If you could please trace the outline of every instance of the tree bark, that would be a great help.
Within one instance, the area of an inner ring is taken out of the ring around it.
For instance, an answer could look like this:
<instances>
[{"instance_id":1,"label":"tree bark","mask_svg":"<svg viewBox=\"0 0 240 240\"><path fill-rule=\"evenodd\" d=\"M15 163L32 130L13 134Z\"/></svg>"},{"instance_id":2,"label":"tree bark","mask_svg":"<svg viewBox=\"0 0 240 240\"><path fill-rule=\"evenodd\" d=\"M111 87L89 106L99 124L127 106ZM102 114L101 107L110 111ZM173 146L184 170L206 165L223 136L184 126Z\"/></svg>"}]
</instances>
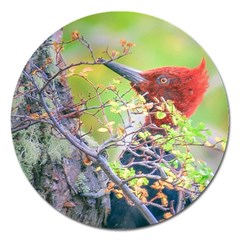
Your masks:
<instances>
[{"instance_id":1,"label":"tree bark","mask_svg":"<svg viewBox=\"0 0 240 240\"><path fill-rule=\"evenodd\" d=\"M65 66L61 53L54 49L54 42L58 43L62 41L62 31L59 30L44 42L36 51L32 56L26 65L17 85L14 97L12 119L13 139L17 155L22 167L31 183L41 196L57 210L67 216L75 220L85 224L97 227L101 227L105 224L107 215L110 210L110 201L109 194L104 194L104 190L107 186L108 178L102 170L97 169L92 165L86 164L84 160L89 156L80 151L72 145L65 139L61 139L50 125L41 121L35 121L32 125L30 122L22 123L22 118L17 116L29 115L29 113L41 115L42 109L38 101L35 101L36 95L33 91L21 96L19 88L27 87L26 75L30 74L34 81L38 81L38 78L46 79L54 75L54 73ZM51 83L51 89L56 93L55 104L58 108L65 108L74 105L73 100L64 71ZM74 118L62 118L61 123L68 129L77 129L77 124ZM50 58L53 63L46 66L42 72L43 67ZM94 141L88 140L87 145L95 144ZM103 192L101 195L97 193Z\"/></svg>"}]
</instances>

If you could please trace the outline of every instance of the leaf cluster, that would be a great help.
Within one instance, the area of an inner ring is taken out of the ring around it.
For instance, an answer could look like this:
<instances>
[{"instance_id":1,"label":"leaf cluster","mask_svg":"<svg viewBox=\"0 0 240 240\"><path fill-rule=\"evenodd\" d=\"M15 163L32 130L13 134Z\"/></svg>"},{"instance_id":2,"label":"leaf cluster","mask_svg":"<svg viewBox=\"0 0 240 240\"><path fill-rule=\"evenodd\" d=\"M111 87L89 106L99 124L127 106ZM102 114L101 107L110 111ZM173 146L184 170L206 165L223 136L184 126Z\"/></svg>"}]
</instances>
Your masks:
<instances>
[{"instance_id":1,"label":"leaf cluster","mask_svg":"<svg viewBox=\"0 0 240 240\"><path fill-rule=\"evenodd\" d=\"M218 141L207 146L206 143L211 135L211 131L206 128L205 124L201 122L197 126L193 126L192 121L181 114L175 107L172 101L163 101L156 104L152 103L151 109L156 108L155 115L158 119L164 119L167 115L170 116L174 126L164 124L158 127L156 133L152 133L146 128L140 128L134 136L130 144L133 155L140 150L143 152L142 163L147 165L146 160L147 159L154 162L164 173L164 177L162 181L172 185L176 189L191 193L192 199L195 199L207 186L213 177L214 175L212 169L208 167L206 162L203 160L195 158L191 151L191 146L197 146L205 148L209 147L214 150L218 142L225 142L225 140L217 138ZM134 174L137 175L131 165L123 167L119 163L115 163L111 166L119 177L123 179L131 178L129 184L131 187L137 184L138 176L134 179ZM171 154L175 157L166 161L164 155ZM146 106L144 102L142 102L141 113ZM149 150L153 154L149 157ZM146 181L144 185L148 185L147 181ZM148 114L152 114L147 111Z\"/></svg>"}]
</instances>

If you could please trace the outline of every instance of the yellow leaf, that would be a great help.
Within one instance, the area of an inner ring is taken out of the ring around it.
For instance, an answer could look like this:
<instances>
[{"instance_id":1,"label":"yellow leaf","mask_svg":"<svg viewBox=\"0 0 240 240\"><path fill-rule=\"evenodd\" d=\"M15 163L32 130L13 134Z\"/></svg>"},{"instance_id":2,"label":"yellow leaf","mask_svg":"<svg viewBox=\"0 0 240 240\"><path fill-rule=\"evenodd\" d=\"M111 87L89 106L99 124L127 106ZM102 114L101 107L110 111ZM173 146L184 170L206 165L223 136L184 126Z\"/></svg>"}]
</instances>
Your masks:
<instances>
[{"instance_id":1,"label":"yellow leaf","mask_svg":"<svg viewBox=\"0 0 240 240\"><path fill-rule=\"evenodd\" d=\"M65 75L66 78L70 77L74 75L74 73L70 73Z\"/></svg>"},{"instance_id":2,"label":"yellow leaf","mask_svg":"<svg viewBox=\"0 0 240 240\"><path fill-rule=\"evenodd\" d=\"M77 205L75 203L70 201L66 201L65 203L64 201L63 207L70 208L74 207Z\"/></svg>"},{"instance_id":3,"label":"yellow leaf","mask_svg":"<svg viewBox=\"0 0 240 240\"><path fill-rule=\"evenodd\" d=\"M167 212L163 214L164 219L168 219L173 216L171 212Z\"/></svg>"},{"instance_id":4,"label":"yellow leaf","mask_svg":"<svg viewBox=\"0 0 240 240\"><path fill-rule=\"evenodd\" d=\"M126 39L122 39L121 38L120 43L123 48L125 46L127 42Z\"/></svg>"},{"instance_id":5,"label":"yellow leaf","mask_svg":"<svg viewBox=\"0 0 240 240\"><path fill-rule=\"evenodd\" d=\"M145 98L141 95L138 95L139 98L141 102L145 103L146 102Z\"/></svg>"},{"instance_id":6,"label":"yellow leaf","mask_svg":"<svg viewBox=\"0 0 240 240\"><path fill-rule=\"evenodd\" d=\"M168 201L167 198L163 197L165 198L161 198L161 204L166 207L168 205Z\"/></svg>"},{"instance_id":7,"label":"yellow leaf","mask_svg":"<svg viewBox=\"0 0 240 240\"><path fill-rule=\"evenodd\" d=\"M48 57L45 61L46 66L47 64L51 64L53 61L51 57Z\"/></svg>"},{"instance_id":8,"label":"yellow leaf","mask_svg":"<svg viewBox=\"0 0 240 240\"><path fill-rule=\"evenodd\" d=\"M221 142L221 147L224 152L226 148L226 143L225 142Z\"/></svg>"},{"instance_id":9,"label":"yellow leaf","mask_svg":"<svg viewBox=\"0 0 240 240\"><path fill-rule=\"evenodd\" d=\"M119 105L116 101L110 100L109 99L109 103L112 107L116 107L115 108L119 106Z\"/></svg>"},{"instance_id":10,"label":"yellow leaf","mask_svg":"<svg viewBox=\"0 0 240 240\"><path fill-rule=\"evenodd\" d=\"M100 128L99 127L98 131L104 133L104 132L108 132L108 129L106 128L102 128L104 127Z\"/></svg>"},{"instance_id":11,"label":"yellow leaf","mask_svg":"<svg viewBox=\"0 0 240 240\"><path fill-rule=\"evenodd\" d=\"M133 103L129 103L128 102L127 107L133 110L134 109L136 109L136 105Z\"/></svg>"},{"instance_id":12,"label":"yellow leaf","mask_svg":"<svg viewBox=\"0 0 240 240\"><path fill-rule=\"evenodd\" d=\"M120 199L124 197L123 196L121 193L117 193L116 196L119 200Z\"/></svg>"},{"instance_id":13,"label":"yellow leaf","mask_svg":"<svg viewBox=\"0 0 240 240\"><path fill-rule=\"evenodd\" d=\"M31 114L30 113L30 117L35 120L40 118L39 114L35 113Z\"/></svg>"},{"instance_id":14,"label":"yellow leaf","mask_svg":"<svg viewBox=\"0 0 240 240\"><path fill-rule=\"evenodd\" d=\"M149 103L147 103L143 106L145 106L147 110L151 110L153 107L153 103L151 102Z\"/></svg>"},{"instance_id":15,"label":"yellow leaf","mask_svg":"<svg viewBox=\"0 0 240 240\"><path fill-rule=\"evenodd\" d=\"M132 47L136 46L136 44L131 42L128 42L127 45L128 47Z\"/></svg>"},{"instance_id":16,"label":"yellow leaf","mask_svg":"<svg viewBox=\"0 0 240 240\"><path fill-rule=\"evenodd\" d=\"M83 163L87 166L88 166L92 165L92 161L87 157L86 156L83 160Z\"/></svg>"},{"instance_id":17,"label":"yellow leaf","mask_svg":"<svg viewBox=\"0 0 240 240\"><path fill-rule=\"evenodd\" d=\"M124 135L125 131L125 129L121 127L118 127L117 129L117 133L118 137L122 137Z\"/></svg>"},{"instance_id":18,"label":"yellow leaf","mask_svg":"<svg viewBox=\"0 0 240 240\"><path fill-rule=\"evenodd\" d=\"M71 33L71 38L72 40L76 40L80 37L80 33L76 30Z\"/></svg>"},{"instance_id":19,"label":"yellow leaf","mask_svg":"<svg viewBox=\"0 0 240 240\"><path fill-rule=\"evenodd\" d=\"M38 69L34 69L36 70L33 70L31 74L34 75L38 72Z\"/></svg>"},{"instance_id":20,"label":"yellow leaf","mask_svg":"<svg viewBox=\"0 0 240 240\"><path fill-rule=\"evenodd\" d=\"M113 126L115 123L115 121L111 121L107 123L106 126Z\"/></svg>"},{"instance_id":21,"label":"yellow leaf","mask_svg":"<svg viewBox=\"0 0 240 240\"><path fill-rule=\"evenodd\" d=\"M61 50L65 49L64 48L62 45L56 42L53 42L53 46L55 51L58 52Z\"/></svg>"},{"instance_id":22,"label":"yellow leaf","mask_svg":"<svg viewBox=\"0 0 240 240\"><path fill-rule=\"evenodd\" d=\"M167 178L168 182L172 183L175 179L173 177L169 177ZM171 184L171 186L172 186L172 185Z\"/></svg>"},{"instance_id":23,"label":"yellow leaf","mask_svg":"<svg viewBox=\"0 0 240 240\"><path fill-rule=\"evenodd\" d=\"M93 71L94 70L90 67L88 67L84 68L80 73L79 72L80 76L86 77L87 76L89 72Z\"/></svg>"},{"instance_id":24,"label":"yellow leaf","mask_svg":"<svg viewBox=\"0 0 240 240\"><path fill-rule=\"evenodd\" d=\"M102 84L97 84L97 87L100 88L104 88L106 87Z\"/></svg>"},{"instance_id":25,"label":"yellow leaf","mask_svg":"<svg viewBox=\"0 0 240 240\"><path fill-rule=\"evenodd\" d=\"M113 191L115 194L117 198L123 198L123 194L122 190L113 189Z\"/></svg>"},{"instance_id":26,"label":"yellow leaf","mask_svg":"<svg viewBox=\"0 0 240 240\"><path fill-rule=\"evenodd\" d=\"M114 50L113 49L111 54L112 58L113 58L119 54L119 52Z\"/></svg>"},{"instance_id":27,"label":"yellow leaf","mask_svg":"<svg viewBox=\"0 0 240 240\"><path fill-rule=\"evenodd\" d=\"M109 190L110 189L113 188L115 185L115 183L111 182L109 182L107 186Z\"/></svg>"},{"instance_id":28,"label":"yellow leaf","mask_svg":"<svg viewBox=\"0 0 240 240\"><path fill-rule=\"evenodd\" d=\"M57 51L60 49L60 44L56 42L53 42L53 46L56 52Z\"/></svg>"},{"instance_id":29,"label":"yellow leaf","mask_svg":"<svg viewBox=\"0 0 240 240\"><path fill-rule=\"evenodd\" d=\"M206 146L212 147L211 146L213 145L209 142L207 141L203 144Z\"/></svg>"},{"instance_id":30,"label":"yellow leaf","mask_svg":"<svg viewBox=\"0 0 240 240\"><path fill-rule=\"evenodd\" d=\"M165 187L171 190L175 189L174 188L172 184L167 182L164 182L164 186L167 186Z\"/></svg>"},{"instance_id":31,"label":"yellow leaf","mask_svg":"<svg viewBox=\"0 0 240 240\"><path fill-rule=\"evenodd\" d=\"M143 132L139 132L138 135L138 137L145 140L146 138L145 134Z\"/></svg>"},{"instance_id":32,"label":"yellow leaf","mask_svg":"<svg viewBox=\"0 0 240 240\"><path fill-rule=\"evenodd\" d=\"M118 79L113 79L113 83L118 84L120 84L122 82Z\"/></svg>"},{"instance_id":33,"label":"yellow leaf","mask_svg":"<svg viewBox=\"0 0 240 240\"><path fill-rule=\"evenodd\" d=\"M126 111L128 108L126 106L122 106L119 108L123 111Z\"/></svg>"},{"instance_id":34,"label":"yellow leaf","mask_svg":"<svg viewBox=\"0 0 240 240\"><path fill-rule=\"evenodd\" d=\"M117 109L112 107L111 109L110 107L110 112L115 113L117 113Z\"/></svg>"},{"instance_id":35,"label":"yellow leaf","mask_svg":"<svg viewBox=\"0 0 240 240\"><path fill-rule=\"evenodd\" d=\"M139 178L136 183L137 186L140 187L143 185L143 182L141 178Z\"/></svg>"},{"instance_id":36,"label":"yellow leaf","mask_svg":"<svg viewBox=\"0 0 240 240\"><path fill-rule=\"evenodd\" d=\"M161 188L161 187L158 181L157 181L153 183L150 187L157 190Z\"/></svg>"},{"instance_id":37,"label":"yellow leaf","mask_svg":"<svg viewBox=\"0 0 240 240\"><path fill-rule=\"evenodd\" d=\"M86 67L81 71L84 73L93 71L94 70L90 67Z\"/></svg>"},{"instance_id":38,"label":"yellow leaf","mask_svg":"<svg viewBox=\"0 0 240 240\"><path fill-rule=\"evenodd\" d=\"M107 86L107 89L114 91L116 90L116 86L112 85L108 85L110 86Z\"/></svg>"},{"instance_id":39,"label":"yellow leaf","mask_svg":"<svg viewBox=\"0 0 240 240\"><path fill-rule=\"evenodd\" d=\"M95 172L97 172L101 170L101 167L97 167L95 170Z\"/></svg>"},{"instance_id":40,"label":"yellow leaf","mask_svg":"<svg viewBox=\"0 0 240 240\"><path fill-rule=\"evenodd\" d=\"M71 67L67 70L71 73L74 73L76 71L76 67L74 65L73 67Z\"/></svg>"},{"instance_id":41,"label":"yellow leaf","mask_svg":"<svg viewBox=\"0 0 240 240\"><path fill-rule=\"evenodd\" d=\"M205 186L201 184L199 187L199 191L202 192L205 190Z\"/></svg>"},{"instance_id":42,"label":"yellow leaf","mask_svg":"<svg viewBox=\"0 0 240 240\"><path fill-rule=\"evenodd\" d=\"M48 114L46 113L44 113L39 117L44 118L48 118Z\"/></svg>"},{"instance_id":43,"label":"yellow leaf","mask_svg":"<svg viewBox=\"0 0 240 240\"><path fill-rule=\"evenodd\" d=\"M146 197L141 197L140 199L143 203L147 203L148 202Z\"/></svg>"}]
</instances>

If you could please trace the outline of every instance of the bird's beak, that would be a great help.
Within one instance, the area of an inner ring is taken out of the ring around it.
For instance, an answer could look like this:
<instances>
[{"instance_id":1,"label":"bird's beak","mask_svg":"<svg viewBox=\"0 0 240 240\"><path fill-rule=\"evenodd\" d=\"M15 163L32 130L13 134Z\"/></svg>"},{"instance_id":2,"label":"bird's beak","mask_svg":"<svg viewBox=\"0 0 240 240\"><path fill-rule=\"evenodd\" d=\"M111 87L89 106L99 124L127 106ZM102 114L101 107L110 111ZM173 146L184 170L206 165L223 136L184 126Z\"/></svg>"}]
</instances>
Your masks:
<instances>
[{"instance_id":1,"label":"bird's beak","mask_svg":"<svg viewBox=\"0 0 240 240\"><path fill-rule=\"evenodd\" d=\"M137 70L121 64L111 61L112 62L106 61L105 62L102 58L101 62L110 69L126 79L130 81L135 84L138 84L146 80L141 74L141 71Z\"/></svg>"}]
</instances>

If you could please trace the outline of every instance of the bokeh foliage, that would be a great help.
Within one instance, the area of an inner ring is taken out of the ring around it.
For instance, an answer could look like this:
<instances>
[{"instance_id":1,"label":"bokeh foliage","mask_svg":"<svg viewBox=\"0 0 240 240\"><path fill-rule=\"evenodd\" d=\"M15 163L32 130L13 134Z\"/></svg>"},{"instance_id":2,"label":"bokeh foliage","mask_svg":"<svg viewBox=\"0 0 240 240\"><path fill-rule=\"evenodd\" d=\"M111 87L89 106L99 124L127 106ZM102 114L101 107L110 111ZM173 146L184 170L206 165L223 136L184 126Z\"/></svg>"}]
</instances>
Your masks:
<instances>
[{"instance_id":1,"label":"bokeh foliage","mask_svg":"<svg viewBox=\"0 0 240 240\"><path fill-rule=\"evenodd\" d=\"M216 135L220 137L226 137L228 133L229 118L228 117L228 103L224 87L220 76L213 62L204 50L200 47L198 43L181 30L174 26L162 20L146 15L129 12L108 12L89 16L78 20L64 27L64 41L68 41L71 37L71 33L76 30L88 40L92 47L97 57L104 57L103 51L108 47L111 50L121 51L120 40L125 39L136 44L129 55L120 59L119 62L137 69L144 70L165 66L181 66L194 67L198 65L203 57L206 59L210 78L210 86L201 105L192 117L193 123L204 122L212 131ZM90 55L86 48L76 42L65 46L63 53L66 63L68 64L82 60L90 60ZM119 77L114 73L101 65L92 67L92 72L88 74L88 79L96 85L101 84L108 85L113 83L113 79ZM91 85L76 77L70 77L69 81L77 103L82 97L86 97L91 90ZM95 120L90 118L83 119L85 131L94 125L97 130L99 126ZM129 82L123 78L118 86L119 91L124 91L129 88ZM94 136L97 141L104 139L104 134L94 130ZM110 120L118 121L110 111L106 111ZM114 96L109 93L102 97L104 102ZM132 91L127 97L135 96L137 94ZM84 68L84 66L80 66L80 70ZM98 104L93 101L92 104Z\"/></svg>"}]
</instances>

